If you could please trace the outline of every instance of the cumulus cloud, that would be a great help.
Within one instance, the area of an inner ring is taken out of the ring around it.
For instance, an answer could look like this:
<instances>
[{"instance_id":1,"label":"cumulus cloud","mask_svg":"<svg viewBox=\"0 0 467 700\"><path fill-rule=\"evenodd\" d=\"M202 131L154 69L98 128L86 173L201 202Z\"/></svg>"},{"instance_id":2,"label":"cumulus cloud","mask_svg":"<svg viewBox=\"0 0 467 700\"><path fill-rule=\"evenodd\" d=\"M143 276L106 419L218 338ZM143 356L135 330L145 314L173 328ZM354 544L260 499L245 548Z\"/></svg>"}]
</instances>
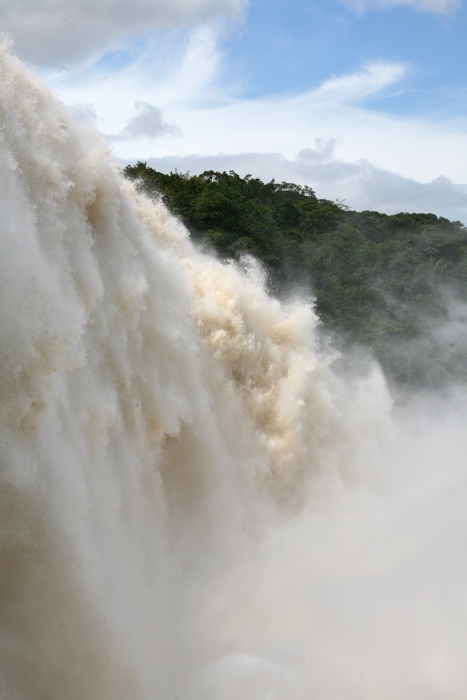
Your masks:
<instances>
[{"instance_id":1,"label":"cumulus cloud","mask_svg":"<svg viewBox=\"0 0 467 700\"><path fill-rule=\"evenodd\" d=\"M405 211L429 212L454 220L460 220L467 226L467 185L455 185L447 178L439 177L428 183L423 183L377 167L367 160L348 162L334 158L335 141L317 138L313 148L301 150L294 159L288 159L277 153L258 154L248 153L230 155L170 157L148 159L148 165L166 173L176 169L182 172L199 173L210 169L224 171L235 170L241 177L250 174L265 181L286 181L309 185L315 189L317 196L342 201L355 210L376 210L390 214Z\"/></svg>"},{"instance_id":2,"label":"cumulus cloud","mask_svg":"<svg viewBox=\"0 0 467 700\"><path fill-rule=\"evenodd\" d=\"M52 66L84 59L88 56L119 47L125 39L160 26L180 26L191 22L207 20L219 16L233 17L241 11L246 0L134 0L130 3L125 0L102 0L92 3L87 0L74 0L70 2L58 0L0 0L1 29L9 33L16 42L16 50L19 56L36 64Z\"/></svg>"},{"instance_id":3,"label":"cumulus cloud","mask_svg":"<svg viewBox=\"0 0 467 700\"><path fill-rule=\"evenodd\" d=\"M369 9L389 9L398 5L404 5L412 8L418 11L423 11L432 12L436 14L446 14L460 7L463 0L342 0L343 4L359 12L363 12Z\"/></svg>"},{"instance_id":4,"label":"cumulus cloud","mask_svg":"<svg viewBox=\"0 0 467 700\"><path fill-rule=\"evenodd\" d=\"M180 128L173 124L166 122L160 109L156 106L150 103L141 101L136 101L135 106L137 113L129 119L123 130L118 134L108 136L111 140L118 140L148 138L153 138L166 135L177 135L181 134Z\"/></svg>"}]
</instances>

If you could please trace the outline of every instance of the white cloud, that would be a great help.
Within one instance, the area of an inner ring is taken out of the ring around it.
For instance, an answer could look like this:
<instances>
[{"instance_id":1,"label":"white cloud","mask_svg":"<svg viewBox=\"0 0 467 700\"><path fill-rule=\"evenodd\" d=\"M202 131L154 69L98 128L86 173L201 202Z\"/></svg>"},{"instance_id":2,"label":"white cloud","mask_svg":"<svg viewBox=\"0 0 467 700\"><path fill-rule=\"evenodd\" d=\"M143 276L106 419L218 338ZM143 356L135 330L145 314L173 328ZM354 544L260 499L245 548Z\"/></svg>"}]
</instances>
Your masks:
<instances>
[{"instance_id":1,"label":"white cloud","mask_svg":"<svg viewBox=\"0 0 467 700\"><path fill-rule=\"evenodd\" d=\"M389 9L398 5L404 5L412 8L418 11L423 11L432 12L436 14L446 14L459 8L462 4L462 0L342 0L343 4L359 12L363 12L369 9Z\"/></svg>"},{"instance_id":2,"label":"white cloud","mask_svg":"<svg viewBox=\"0 0 467 700\"><path fill-rule=\"evenodd\" d=\"M166 122L161 111L158 107L147 102L136 101L135 106L137 113L129 119L125 127L120 133L109 138L115 140L136 139L148 137L152 138L164 135L177 135L181 133L180 129L176 125Z\"/></svg>"},{"instance_id":3,"label":"white cloud","mask_svg":"<svg viewBox=\"0 0 467 700\"><path fill-rule=\"evenodd\" d=\"M350 163L366 159L381 170L396 172L407 178L428 183L441 175L457 182L467 182L467 125L464 121L452 122L436 122L419 118L399 117L369 109L363 104L396 81L403 72L399 66L380 65L381 79L376 79L376 67L353 76L334 78L315 90L295 97L252 99L215 99L216 92L211 100L206 86L207 98L201 101L180 99L166 101L165 88L146 91L147 99L163 108L168 120L180 125L184 135L176 143L166 140L158 141L156 150L149 143L121 142L115 148L115 154L122 159L173 156L187 156L191 154L246 153L263 153L280 152L288 161L318 138L335 140L335 156L338 161ZM99 114L102 107L90 97L85 99L94 103ZM96 89L96 100L104 101ZM108 94L105 101L109 104Z\"/></svg>"},{"instance_id":4,"label":"white cloud","mask_svg":"<svg viewBox=\"0 0 467 700\"><path fill-rule=\"evenodd\" d=\"M402 64L382 62L374 62L369 64L362 70L355 73L342 76L334 76L323 83L314 93L316 98L322 98L342 102L347 102L360 100L365 97L376 93L402 79L406 72L405 68Z\"/></svg>"},{"instance_id":5,"label":"white cloud","mask_svg":"<svg viewBox=\"0 0 467 700\"><path fill-rule=\"evenodd\" d=\"M67 104L91 103L99 117L102 131L108 134L126 133L126 140L120 139L114 143L114 155L125 161L136 159L185 157L191 154L279 153L290 162L318 138L333 140L336 162L351 163L366 160L380 170L396 173L410 180L428 183L443 175L455 182L467 183L467 125L465 120L439 120L396 116L368 108L368 102L401 86L408 70L400 63L373 63L353 74L332 77L313 90L298 95L251 99L232 97L223 85L219 87L217 76L222 57L218 48L216 28L205 27L192 32L184 53L174 53L175 59L156 82L154 75L159 73L157 62L151 52L139 58L137 62L111 75L84 77L78 80L66 73L57 73L51 84ZM181 131L178 139L160 138L153 144L148 133L132 139L127 128L135 117L131 106L138 101L157 105L164 115L165 124L178 124Z\"/></svg>"},{"instance_id":6,"label":"white cloud","mask_svg":"<svg viewBox=\"0 0 467 700\"><path fill-rule=\"evenodd\" d=\"M47 79L53 90L70 105L85 101L93 104L103 122L105 133L115 133L122 129L128 120L133 116L130 110L135 102L152 102L165 110L174 104L183 105L196 101L200 105L211 99L221 58L218 46L221 29L216 21L192 27L187 31L166 32L162 40L160 36L149 37L143 45L133 47L131 60L124 60L121 67L108 69L105 63L80 66L69 71L57 70L45 72Z\"/></svg>"},{"instance_id":7,"label":"white cloud","mask_svg":"<svg viewBox=\"0 0 467 700\"><path fill-rule=\"evenodd\" d=\"M199 170L217 168L255 174L264 179L288 180L310 184L324 197L344 199L355 209L367 208L390 212L405 210L429 211L467 222L465 192L451 183L467 183L467 124L465 119L452 120L391 115L368 107L372 100L402 88L401 82L409 73L401 63L374 62L350 75L332 76L315 89L295 96L285 95L263 98L240 98L217 80L222 66L218 27L211 24L192 29L183 53L178 37L176 47L164 45L164 56L149 44L135 62L109 75L57 73L51 84L67 104L84 103L94 105L102 133L121 135L113 143L114 155L124 164L138 159L154 163L161 169ZM169 126L176 124L180 127L177 139L173 139ZM135 115L132 106L137 103L146 105L140 114ZM156 121L148 126L152 114Z\"/></svg>"},{"instance_id":8,"label":"white cloud","mask_svg":"<svg viewBox=\"0 0 467 700\"><path fill-rule=\"evenodd\" d=\"M1 29L11 34L16 43L16 51L20 57L36 64L52 66L78 61L105 51L121 47L123 42L138 34L143 34L159 26L178 26L199 21L205 21L220 16L234 17L242 10L245 0L133 0L129 2L125 0L74 0L68 3L61 0L0 0Z\"/></svg>"}]
</instances>

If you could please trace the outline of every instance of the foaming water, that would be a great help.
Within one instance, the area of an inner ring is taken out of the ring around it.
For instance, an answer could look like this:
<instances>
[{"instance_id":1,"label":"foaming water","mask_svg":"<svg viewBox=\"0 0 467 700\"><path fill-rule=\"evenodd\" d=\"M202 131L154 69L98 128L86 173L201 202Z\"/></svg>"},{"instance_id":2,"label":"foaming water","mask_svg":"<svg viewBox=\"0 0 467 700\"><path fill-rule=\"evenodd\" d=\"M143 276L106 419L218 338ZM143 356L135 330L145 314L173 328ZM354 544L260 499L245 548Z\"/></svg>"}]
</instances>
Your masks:
<instances>
[{"instance_id":1,"label":"foaming water","mask_svg":"<svg viewBox=\"0 0 467 700\"><path fill-rule=\"evenodd\" d=\"M121 178L102 141L72 121L40 81L3 48L0 60L1 333L0 614L0 698L12 700L155 700L301 700L465 699L467 638L465 582L465 439L459 418L465 404L460 396L450 414L394 417L381 372L373 366L362 379L345 381L333 371L333 353L319 351L317 319L308 305L297 302L285 306L267 296L260 268L251 259L241 268L223 264L195 250L182 226L159 204L146 200Z\"/></svg>"}]
</instances>

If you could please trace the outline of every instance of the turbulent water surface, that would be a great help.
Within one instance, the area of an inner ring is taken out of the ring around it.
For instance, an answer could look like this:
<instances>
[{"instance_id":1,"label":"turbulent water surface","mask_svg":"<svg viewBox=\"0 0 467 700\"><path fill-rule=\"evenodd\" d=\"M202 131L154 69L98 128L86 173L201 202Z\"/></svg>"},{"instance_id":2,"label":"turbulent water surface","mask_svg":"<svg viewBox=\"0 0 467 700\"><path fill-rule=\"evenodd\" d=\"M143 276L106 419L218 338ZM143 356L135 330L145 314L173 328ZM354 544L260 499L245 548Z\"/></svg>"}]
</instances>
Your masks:
<instances>
[{"instance_id":1,"label":"turbulent water surface","mask_svg":"<svg viewBox=\"0 0 467 700\"><path fill-rule=\"evenodd\" d=\"M158 203L148 201L123 180L100 139L72 120L43 84L3 48L0 60L1 401L0 466L0 700L465 700L467 692L467 519L465 409L461 391L442 407L434 400L425 408L394 412L380 369L368 365L363 377L335 371L336 356L319 337L319 324L310 306L296 300L284 305L266 295L261 269L249 259L240 267L223 264L195 249L182 226Z\"/></svg>"}]
</instances>

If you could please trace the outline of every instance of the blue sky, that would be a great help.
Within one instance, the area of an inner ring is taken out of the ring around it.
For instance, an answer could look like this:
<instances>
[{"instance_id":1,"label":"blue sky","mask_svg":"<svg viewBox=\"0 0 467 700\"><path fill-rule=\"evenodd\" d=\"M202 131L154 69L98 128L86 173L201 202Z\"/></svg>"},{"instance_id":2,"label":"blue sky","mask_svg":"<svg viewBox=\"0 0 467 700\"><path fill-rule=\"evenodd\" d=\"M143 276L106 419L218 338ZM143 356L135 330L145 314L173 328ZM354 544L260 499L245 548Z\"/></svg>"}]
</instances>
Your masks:
<instances>
[{"instance_id":1,"label":"blue sky","mask_svg":"<svg viewBox=\"0 0 467 700\"><path fill-rule=\"evenodd\" d=\"M122 164L140 159L162 170L234 169L242 175L249 172L262 178L300 182L314 187L319 196L343 200L352 207L394 211L430 211L467 222L467 0L165 0L96 0L91 13L87 0L0 0L3 28L16 37L16 53L41 73L53 90L80 119L93 124L108 140L114 157Z\"/></svg>"},{"instance_id":2,"label":"blue sky","mask_svg":"<svg viewBox=\"0 0 467 700\"><path fill-rule=\"evenodd\" d=\"M438 88L445 92L445 99L451 101L454 95L449 93L466 87L467 49L467 14L464 8L447 15L416 11L411 7L397 6L387 11L376 10L357 13L333 0L306 2L299 0L256 0L249 6L244 34L228 40L226 55L227 75L234 79L238 76L246 77L245 90L257 96L278 92L300 92L317 86L333 75L352 73L371 61L403 62L408 67L410 76L399 91L375 105L383 110L390 109L397 113L439 107Z\"/></svg>"}]
</instances>

